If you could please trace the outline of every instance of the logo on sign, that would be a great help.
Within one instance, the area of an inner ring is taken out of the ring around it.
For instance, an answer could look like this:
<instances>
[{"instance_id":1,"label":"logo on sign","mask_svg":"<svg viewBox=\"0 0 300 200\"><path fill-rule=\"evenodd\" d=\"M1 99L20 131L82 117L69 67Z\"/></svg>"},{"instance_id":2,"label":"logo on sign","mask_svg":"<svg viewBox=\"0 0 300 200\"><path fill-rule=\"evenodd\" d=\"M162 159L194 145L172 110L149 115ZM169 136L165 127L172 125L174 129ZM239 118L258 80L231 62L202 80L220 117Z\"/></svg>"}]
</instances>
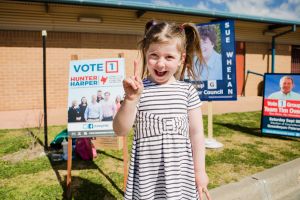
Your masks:
<instances>
[{"instance_id":1,"label":"logo on sign","mask_svg":"<svg viewBox=\"0 0 300 200\"><path fill-rule=\"evenodd\" d=\"M106 61L106 65L105 70L106 68L106 73L118 73L118 61Z\"/></svg>"},{"instance_id":2,"label":"logo on sign","mask_svg":"<svg viewBox=\"0 0 300 200\"><path fill-rule=\"evenodd\" d=\"M208 84L207 88L210 89L217 89L217 84L216 80L208 80L207 83Z\"/></svg>"},{"instance_id":3,"label":"logo on sign","mask_svg":"<svg viewBox=\"0 0 300 200\"><path fill-rule=\"evenodd\" d=\"M103 76L100 78L100 82L101 81L103 85L105 84L108 78L108 77Z\"/></svg>"},{"instance_id":4,"label":"logo on sign","mask_svg":"<svg viewBox=\"0 0 300 200\"><path fill-rule=\"evenodd\" d=\"M83 129L93 129L94 127L94 125L92 124L84 124L83 127Z\"/></svg>"}]
</instances>

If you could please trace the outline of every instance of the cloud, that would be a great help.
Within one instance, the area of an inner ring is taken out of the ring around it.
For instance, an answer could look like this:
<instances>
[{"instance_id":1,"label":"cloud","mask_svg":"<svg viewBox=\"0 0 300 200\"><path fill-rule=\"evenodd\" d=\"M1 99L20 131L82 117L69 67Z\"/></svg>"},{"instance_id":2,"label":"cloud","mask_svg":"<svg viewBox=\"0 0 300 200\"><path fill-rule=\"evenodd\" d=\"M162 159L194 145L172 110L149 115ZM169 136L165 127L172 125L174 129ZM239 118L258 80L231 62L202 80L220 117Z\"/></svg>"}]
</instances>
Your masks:
<instances>
[{"instance_id":1,"label":"cloud","mask_svg":"<svg viewBox=\"0 0 300 200\"><path fill-rule=\"evenodd\" d=\"M202 1L201 1L197 4L196 8L198 8L200 10L209 10L207 3L206 3Z\"/></svg>"},{"instance_id":2,"label":"cloud","mask_svg":"<svg viewBox=\"0 0 300 200\"><path fill-rule=\"evenodd\" d=\"M196 2L194 8L201 10L214 11L222 11L229 12L233 14L238 14L254 16L259 17L273 18L277 19L290 20L300 21L300 0L286 0L282 1L266 0L198 0L192 2ZM188 5L183 5L179 3L179 0L151 0L152 4L171 7L184 7Z\"/></svg>"},{"instance_id":3,"label":"cloud","mask_svg":"<svg viewBox=\"0 0 300 200\"><path fill-rule=\"evenodd\" d=\"M207 3L203 1L200 1L196 6L197 9L202 10L209 10L209 7Z\"/></svg>"},{"instance_id":4,"label":"cloud","mask_svg":"<svg viewBox=\"0 0 300 200\"><path fill-rule=\"evenodd\" d=\"M171 7L183 7L183 5L181 4L176 3L172 1L162 0L153 0L152 3L156 5Z\"/></svg>"},{"instance_id":5,"label":"cloud","mask_svg":"<svg viewBox=\"0 0 300 200\"><path fill-rule=\"evenodd\" d=\"M259 16L264 17L281 19L292 20L300 20L300 0L289 0L286 2L279 3L275 3L271 0L259 0L261 1L253 0L246 0L242 1L238 0L211 0L212 6L217 6L218 4L222 4L227 8L229 12L233 13L237 13L247 15Z\"/></svg>"}]
</instances>

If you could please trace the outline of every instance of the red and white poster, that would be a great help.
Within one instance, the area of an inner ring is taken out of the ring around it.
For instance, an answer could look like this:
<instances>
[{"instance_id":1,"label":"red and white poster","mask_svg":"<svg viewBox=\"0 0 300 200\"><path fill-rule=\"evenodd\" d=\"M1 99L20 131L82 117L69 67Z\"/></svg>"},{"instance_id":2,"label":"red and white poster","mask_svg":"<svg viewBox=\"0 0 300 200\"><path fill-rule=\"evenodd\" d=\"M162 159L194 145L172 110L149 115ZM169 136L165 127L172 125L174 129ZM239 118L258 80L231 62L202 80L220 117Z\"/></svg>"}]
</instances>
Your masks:
<instances>
[{"instance_id":1,"label":"red and white poster","mask_svg":"<svg viewBox=\"0 0 300 200\"><path fill-rule=\"evenodd\" d=\"M278 135L300 137L300 74L265 74L264 79L264 92L263 107L261 128L263 134L273 134Z\"/></svg>"}]
</instances>

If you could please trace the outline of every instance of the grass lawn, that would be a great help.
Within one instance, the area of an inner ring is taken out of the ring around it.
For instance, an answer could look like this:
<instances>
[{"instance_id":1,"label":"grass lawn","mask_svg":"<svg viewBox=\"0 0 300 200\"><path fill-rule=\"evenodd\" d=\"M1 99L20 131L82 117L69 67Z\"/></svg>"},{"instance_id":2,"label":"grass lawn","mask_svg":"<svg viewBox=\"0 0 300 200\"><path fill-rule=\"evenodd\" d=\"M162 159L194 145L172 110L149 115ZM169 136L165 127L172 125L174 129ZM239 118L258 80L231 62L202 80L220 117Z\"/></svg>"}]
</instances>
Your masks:
<instances>
[{"instance_id":1,"label":"grass lawn","mask_svg":"<svg viewBox=\"0 0 300 200\"><path fill-rule=\"evenodd\" d=\"M209 188L213 188L228 183L237 181L245 177L263 170L300 157L300 139L293 138L265 137L261 137L259 128L260 124L260 112L249 112L247 113L237 113L218 115L214 115L214 137L220 142L224 144L224 148L216 150L207 150L206 162L208 174L210 178ZM32 200L39 199L62 199L65 194L66 187L66 170L67 166L65 161L55 162L51 162L46 155L38 155L43 152L42 148L32 148L33 138L28 134L28 130L31 130L42 142L43 138L43 133L38 133L38 129L33 129L0 130L0 200L9 199L28 199ZM78 159L73 161L72 174L72 189L73 199L101 199L105 200L116 199L122 199L123 191L123 174L122 151L112 150L98 150L98 157L92 161L82 161ZM65 126L50 126L48 140L52 141L56 134L65 128ZM131 144L132 132L129 137L128 144L130 150ZM207 119L204 115L204 123L207 124Z\"/></svg>"}]
</instances>

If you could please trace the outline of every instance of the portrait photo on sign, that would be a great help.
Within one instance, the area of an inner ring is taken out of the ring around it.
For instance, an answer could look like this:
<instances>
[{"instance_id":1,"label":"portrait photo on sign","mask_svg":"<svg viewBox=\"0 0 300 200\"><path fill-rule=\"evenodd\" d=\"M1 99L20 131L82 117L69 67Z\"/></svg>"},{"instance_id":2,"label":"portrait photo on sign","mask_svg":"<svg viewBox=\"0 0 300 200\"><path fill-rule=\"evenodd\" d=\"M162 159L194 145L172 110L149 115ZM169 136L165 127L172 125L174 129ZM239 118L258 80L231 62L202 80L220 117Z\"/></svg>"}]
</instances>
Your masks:
<instances>
[{"instance_id":1,"label":"portrait photo on sign","mask_svg":"<svg viewBox=\"0 0 300 200\"><path fill-rule=\"evenodd\" d=\"M270 79L268 75L265 80L266 81L265 96L263 97L270 99L289 100L293 100L300 101L300 80L299 76L290 74L280 75L279 73L278 75L274 74Z\"/></svg>"},{"instance_id":2,"label":"portrait photo on sign","mask_svg":"<svg viewBox=\"0 0 300 200\"><path fill-rule=\"evenodd\" d=\"M116 113L120 109L122 99L122 95L118 91L114 91L105 89L98 89L94 88L92 89L83 89L75 91L70 94L70 99L68 111L68 123L77 122L95 122L108 121L112 121Z\"/></svg>"},{"instance_id":3,"label":"portrait photo on sign","mask_svg":"<svg viewBox=\"0 0 300 200\"><path fill-rule=\"evenodd\" d=\"M197 26L200 36L200 46L202 53L203 59L202 64L199 60L195 60L195 80L207 81L208 80L222 80L223 78L222 68L221 41L221 37L220 24L211 24L207 25L201 25Z\"/></svg>"},{"instance_id":4,"label":"portrait photo on sign","mask_svg":"<svg viewBox=\"0 0 300 200\"><path fill-rule=\"evenodd\" d=\"M200 37L199 44L199 48L201 51L199 56L193 56L193 62L194 76L187 71L185 75L185 81L192 83L197 89L199 96L202 101L233 101L237 100L236 68L235 33L235 25L233 20L224 20L201 24L197 24L197 30Z\"/></svg>"}]
</instances>

